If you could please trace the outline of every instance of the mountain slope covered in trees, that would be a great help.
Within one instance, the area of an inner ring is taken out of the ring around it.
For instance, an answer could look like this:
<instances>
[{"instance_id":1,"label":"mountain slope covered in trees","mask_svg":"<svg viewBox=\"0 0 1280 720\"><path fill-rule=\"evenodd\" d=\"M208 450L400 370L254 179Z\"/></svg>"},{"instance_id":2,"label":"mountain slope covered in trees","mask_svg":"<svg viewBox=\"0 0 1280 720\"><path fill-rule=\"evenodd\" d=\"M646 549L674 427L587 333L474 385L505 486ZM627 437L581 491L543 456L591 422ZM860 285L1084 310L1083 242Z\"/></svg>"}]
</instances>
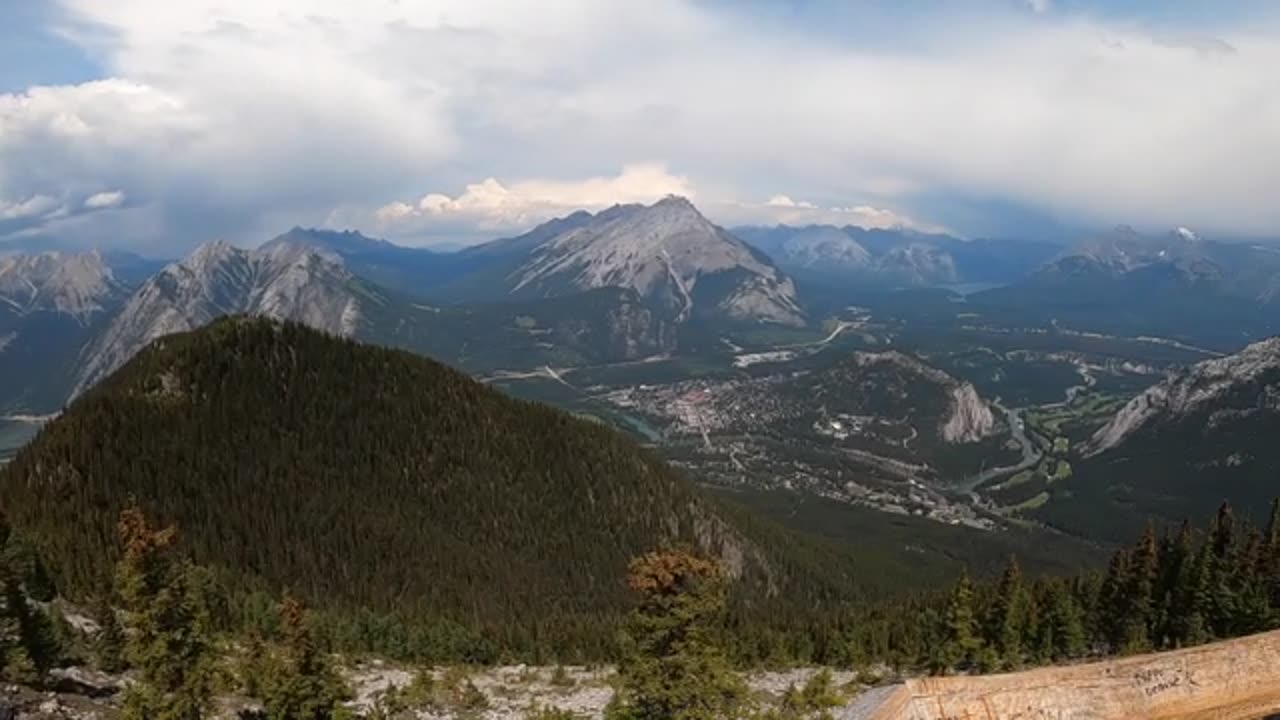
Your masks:
<instances>
[{"instance_id":1,"label":"mountain slope covered in trees","mask_svg":"<svg viewBox=\"0 0 1280 720\"><path fill-rule=\"evenodd\" d=\"M95 593L108 582L115 517L131 499L181 529L195 561L216 569L235 596L286 589L346 620L351 634L371 633L372 618L398 616L397 632L435 634L397 641L457 650L457 636L519 650L596 650L612 642L611 625L628 598L620 577L629 557L665 544L684 544L721 559L737 576L741 608L788 605L809 608L848 594L838 560L824 560L817 545L802 553L793 539L742 513L723 510L664 465L608 428L505 396L437 363L402 352L360 345L292 324L238 317L157 341L76 402L0 473L0 501L14 524L30 536L48 560L61 588L77 597Z\"/></svg>"},{"instance_id":2,"label":"mountain slope covered in trees","mask_svg":"<svg viewBox=\"0 0 1280 720\"><path fill-rule=\"evenodd\" d=\"M1037 513L1042 519L1068 531L1100 538L1123 538L1151 518L1172 524L1201 508L1226 499L1260 524L1265 507L1276 493L1280 459L1275 440L1280 429L1280 337L1252 344L1238 353L1205 361L1175 372L1126 403L1087 443L1071 479L1056 489L1052 500Z\"/></svg>"}]
</instances>

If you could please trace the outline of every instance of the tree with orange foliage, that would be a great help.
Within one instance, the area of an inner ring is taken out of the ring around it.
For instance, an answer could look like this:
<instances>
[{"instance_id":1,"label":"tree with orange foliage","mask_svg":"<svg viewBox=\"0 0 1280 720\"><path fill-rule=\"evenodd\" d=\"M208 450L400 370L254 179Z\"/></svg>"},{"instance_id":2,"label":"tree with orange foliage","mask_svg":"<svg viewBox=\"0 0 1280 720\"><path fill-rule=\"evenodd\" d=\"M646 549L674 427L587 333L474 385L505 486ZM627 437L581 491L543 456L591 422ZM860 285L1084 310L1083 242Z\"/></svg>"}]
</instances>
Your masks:
<instances>
[{"instance_id":1,"label":"tree with orange foliage","mask_svg":"<svg viewBox=\"0 0 1280 720\"><path fill-rule=\"evenodd\" d=\"M131 665L138 670L138 681L130 687L125 698L122 716L127 720L198 720L206 715L210 703L212 675L212 656L206 604L199 595L198 585L190 583L190 565L176 556L177 531L174 527L153 528L140 508L131 504L121 514L117 529L125 552L116 569L117 592L133 631L127 640L126 655Z\"/></svg>"},{"instance_id":2,"label":"tree with orange foliage","mask_svg":"<svg viewBox=\"0 0 1280 720\"><path fill-rule=\"evenodd\" d=\"M281 607L281 623L284 643L282 662L266 693L266 712L269 720L331 720L342 716L343 709L340 703L349 693L319 647L312 632L307 612L302 602L287 595Z\"/></svg>"},{"instance_id":3,"label":"tree with orange foliage","mask_svg":"<svg viewBox=\"0 0 1280 720\"><path fill-rule=\"evenodd\" d=\"M721 645L727 599L727 578L719 564L682 551L652 552L631 561L627 580L629 587L640 595L640 603L630 616L626 628L623 658L618 667L621 685L609 712L610 720L706 720L734 717L742 707L746 686L732 670Z\"/></svg>"}]
</instances>

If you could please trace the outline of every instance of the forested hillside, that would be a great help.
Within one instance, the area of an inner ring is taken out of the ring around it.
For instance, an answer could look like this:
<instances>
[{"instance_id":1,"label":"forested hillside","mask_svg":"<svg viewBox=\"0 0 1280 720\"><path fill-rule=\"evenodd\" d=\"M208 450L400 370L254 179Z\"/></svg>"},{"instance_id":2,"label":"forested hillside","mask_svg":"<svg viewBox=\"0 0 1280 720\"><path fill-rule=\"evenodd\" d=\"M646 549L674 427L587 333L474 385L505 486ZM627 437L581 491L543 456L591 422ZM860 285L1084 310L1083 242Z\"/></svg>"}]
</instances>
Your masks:
<instances>
[{"instance_id":1,"label":"forested hillside","mask_svg":"<svg viewBox=\"0 0 1280 720\"><path fill-rule=\"evenodd\" d=\"M109 582L115 518L132 497L161 521L177 523L195 560L214 569L240 604L254 591L295 593L337 618L359 645L412 645L423 652L486 654L492 646L517 651L599 652L613 642L612 624L628 600L621 576L629 557L666 544L687 544L722 560L738 577L738 607L747 613L814 607L851 594L844 556L816 544L806 545L743 513L724 511L664 465L612 430L546 407L512 399L440 364L399 351L364 346L291 324L231 317L194 332L162 338L78 401L0 473L4 512L35 542L48 560L62 591L87 598Z\"/></svg>"}]
</instances>

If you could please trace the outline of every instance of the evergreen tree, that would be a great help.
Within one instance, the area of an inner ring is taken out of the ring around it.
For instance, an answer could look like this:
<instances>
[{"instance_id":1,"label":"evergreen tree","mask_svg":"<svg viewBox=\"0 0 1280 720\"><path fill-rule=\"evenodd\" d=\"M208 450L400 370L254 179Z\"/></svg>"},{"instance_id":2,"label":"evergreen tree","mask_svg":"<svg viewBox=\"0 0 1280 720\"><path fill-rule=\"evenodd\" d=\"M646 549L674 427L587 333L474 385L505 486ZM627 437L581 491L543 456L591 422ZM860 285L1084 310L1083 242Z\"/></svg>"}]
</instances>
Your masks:
<instances>
[{"instance_id":1,"label":"evergreen tree","mask_svg":"<svg viewBox=\"0 0 1280 720\"><path fill-rule=\"evenodd\" d=\"M39 683L61 655L61 647L53 623L45 612L31 603L17 574L9 563L8 558L0 558L0 640L4 653L2 670L4 677L13 681L31 684Z\"/></svg>"},{"instance_id":2,"label":"evergreen tree","mask_svg":"<svg viewBox=\"0 0 1280 720\"><path fill-rule=\"evenodd\" d=\"M726 579L722 569L715 563L683 552L656 552L631 561L627 584L642 597L629 619L626 631L626 650L617 670L622 683L608 716L630 720L710 720L733 716L744 697L745 688L740 678L731 669L720 644L726 604Z\"/></svg>"},{"instance_id":3,"label":"evergreen tree","mask_svg":"<svg viewBox=\"0 0 1280 720\"><path fill-rule=\"evenodd\" d=\"M1126 621L1130 614L1129 590L1131 586L1130 569L1130 555L1127 549L1122 548L1113 555L1099 593L1096 611L1098 626L1098 636L1114 651L1118 651L1123 647L1126 633Z\"/></svg>"},{"instance_id":4,"label":"evergreen tree","mask_svg":"<svg viewBox=\"0 0 1280 720\"><path fill-rule=\"evenodd\" d=\"M1247 539L1236 555L1233 576L1233 591L1235 599L1235 615L1231 629L1231 635L1244 635L1263 631L1268 628L1271 612L1270 595L1264 573L1265 542L1263 534L1255 530L1247 532Z\"/></svg>"},{"instance_id":5,"label":"evergreen tree","mask_svg":"<svg viewBox=\"0 0 1280 720\"><path fill-rule=\"evenodd\" d=\"M1203 643L1206 638L1205 616L1207 587L1208 545L1204 544L1203 553L1197 550L1193 531L1188 523L1184 523L1174 543L1171 561L1175 565L1170 569L1173 579L1168 590L1167 607L1162 638L1167 646L1180 647Z\"/></svg>"},{"instance_id":6,"label":"evergreen tree","mask_svg":"<svg viewBox=\"0 0 1280 720\"><path fill-rule=\"evenodd\" d=\"M99 625L99 629L93 643L94 656L100 670L109 673L115 673L124 670L126 666L124 655L126 640L125 634L115 611L106 597L100 597L95 604L94 615Z\"/></svg>"},{"instance_id":7,"label":"evergreen tree","mask_svg":"<svg viewBox=\"0 0 1280 720\"><path fill-rule=\"evenodd\" d=\"M198 720L204 717L210 704L212 674L209 638L207 632L203 600L190 588L188 565L175 558L176 529L153 529L139 508L131 506L121 513L118 529L124 550L116 572L117 591L133 631L126 642L126 659L138 672L138 681L127 690L122 715L127 720Z\"/></svg>"},{"instance_id":8,"label":"evergreen tree","mask_svg":"<svg viewBox=\"0 0 1280 720\"><path fill-rule=\"evenodd\" d=\"M284 643L282 663L267 690L265 703L268 720L331 720L341 712L340 702L349 694L317 644L302 602L287 596L282 604L281 621Z\"/></svg>"},{"instance_id":9,"label":"evergreen tree","mask_svg":"<svg viewBox=\"0 0 1280 720\"><path fill-rule=\"evenodd\" d=\"M1125 652L1140 652L1150 650L1152 646L1150 635L1153 618L1154 590L1159 571L1158 544L1153 526L1149 524L1131 556L1123 607L1121 649Z\"/></svg>"},{"instance_id":10,"label":"evergreen tree","mask_svg":"<svg viewBox=\"0 0 1280 720\"><path fill-rule=\"evenodd\" d=\"M1081 656L1085 653L1087 646L1084 612L1069 586L1061 582L1050 583L1046 600L1047 625L1052 629L1052 657L1056 660L1074 659Z\"/></svg>"},{"instance_id":11,"label":"evergreen tree","mask_svg":"<svg viewBox=\"0 0 1280 720\"><path fill-rule=\"evenodd\" d=\"M250 631L246 641L244 654L239 665L239 673L242 691L247 697L262 698L271 670L266 646L260 634L256 631Z\"/></svg>"},{"instance_id":12,"label":"evergreen tree","mask_svg":"<svg viewBox=\"0 0 1280 720\"><path fill-rule=\"evenodd\" d=\"M945 671L959 669L972 665L977 659L982 643L974 610L974 588L966 570L961 575L953 588L942 618L941 637L935 671Z\"/></svg>"},{"instance_id":13,"label":"evergreen tree","mask_svg":"<svg viewBox=\"0 0 1280 720\"><path fill-rule=\"evenodd\" d=\"M1209 541L1211 552L1208 581L1209 599L1206 618L1213 635L1217 637L1230 637L1233 633L1238 611L1237 583L1235 578L1236 566L1236 530L1233 512L1229 504L1224 501L1210 526Z\"/></svg>"},{"instance_id":14,"label":"evergreen tree","mask_svg":"<svg viewBox=\"0 0 1280 720\"><path fill-rule=\"evenodd\" d=\"M1263 565L1260 574L1268 592L1272 611L1271 625L1280 625L1280 497L1273 502L1269 521L1264 536L1265 541L1262 559Z\"/></svg>"},{"instance_id":15,"label":"evergreen tree","mask_svg":"<svg viewBox=\"0 0 1280 720\"><path fill-rule=\"evenodd\" d=\"M1029 612L1029 597L1023 584L1022 571L1015 557L1011 557L1002 576L989 612L986 625L986 641L998 654L1001 664L1007 667L1015 667L1021 662Z\"/></svg>"}]
</instances>

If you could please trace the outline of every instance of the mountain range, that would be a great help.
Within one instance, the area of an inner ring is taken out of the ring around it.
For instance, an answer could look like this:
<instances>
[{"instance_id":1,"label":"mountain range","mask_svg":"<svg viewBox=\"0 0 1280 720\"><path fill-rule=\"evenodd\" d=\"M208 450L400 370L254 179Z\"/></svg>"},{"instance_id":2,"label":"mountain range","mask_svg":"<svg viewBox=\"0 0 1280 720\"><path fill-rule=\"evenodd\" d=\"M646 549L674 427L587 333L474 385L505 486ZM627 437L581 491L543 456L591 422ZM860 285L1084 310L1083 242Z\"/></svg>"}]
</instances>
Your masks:
<instances>
[{"instance_id":1,"label":"mountain range","mask_svg":"<svg viewBox=\"0 0 1280 720\"><path fill-rule=\"evenodd\" d=\"M905 229L868 229L852 226L839 227L830 225L782 226L772 227L739 227L732 231L774 259L783 269L801 279L820 286L852 285L859 289L887 289L963 284L996 284L1012 282L1037 269L1062 249L1058 245L1022 239L1016 240L987 239L965 240L949 235L917 232Z\"/></svg>"},{"instance_id":2,"label":"mountain range","mask_svg":"<svg viewBox=\"0 0 1280 720\"><path fill-rule=\"evenodd\" d=\"M597 214L579 213L545 224L524 235L449 254L400 247L355 233L293 229L252 251L213 241L129 289L99 255L9 256L0 267L0 361L25 366L0 393L0 409L50 412L112 371L158 336L196 328L226 314L246 313L299 321L331 333L419 351L475 371L634 360L675 350L680 326L688 324L802 324L806 320L790 280L761 255L705 219L686 199L669 198L650 206L618 206Z\"/></svg>"},{"instance_id":3,"label":"mountain range","mask_svg":"<svg viewBox=\"0 0 1280 720\"><path fill-rule=\"evenodd\" d=\"M1266 245L1220 242L1201 238L1183 227L1161 235L1145 235L1126 226L1086 240L1063 252L1035 272L1008 286L983 292L970 300L989 306L1018 310L1031 322L1056 321L1066 325L1110 332L1162 335L1208 344L1225 350L1234 350L1249 342L1280 333L1280 248Z\"/></svg>"}]
</instances>

